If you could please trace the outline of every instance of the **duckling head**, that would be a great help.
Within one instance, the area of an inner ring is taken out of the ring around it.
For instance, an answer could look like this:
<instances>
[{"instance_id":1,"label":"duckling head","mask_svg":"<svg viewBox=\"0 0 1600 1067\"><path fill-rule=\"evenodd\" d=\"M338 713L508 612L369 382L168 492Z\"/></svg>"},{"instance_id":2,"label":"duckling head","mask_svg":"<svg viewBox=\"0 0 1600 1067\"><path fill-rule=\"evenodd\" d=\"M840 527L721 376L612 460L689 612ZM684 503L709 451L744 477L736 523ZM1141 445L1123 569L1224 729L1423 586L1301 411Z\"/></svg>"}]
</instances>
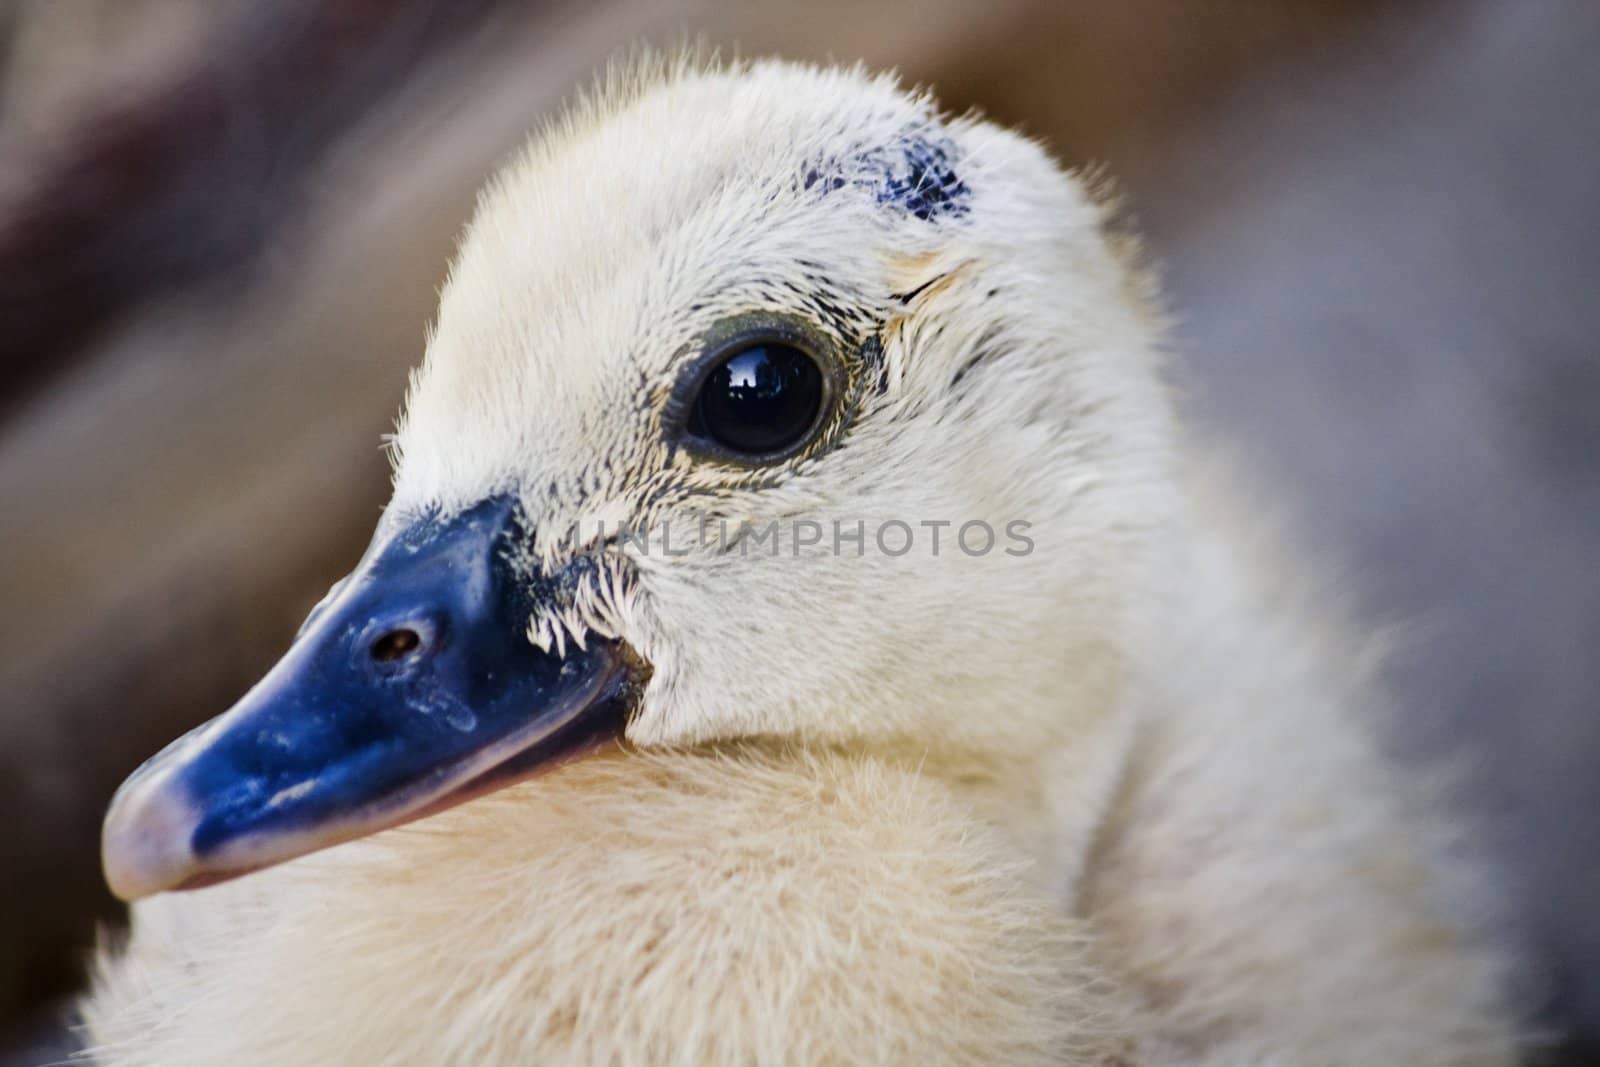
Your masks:
<instances>
[{"instance_id":1,"label":"duckling head","mask_svg":"<svg viewBox=\"0 0 1600 1067\"><path fill-rule=\"evenodd\" d=\"M312 613L285 658L233 708L154 757L122 787L105 822L104 855L110 885L125 898L216 881L425 815L618 736L637 746L683 746L747 738L896 749L936 760L961 752L1023 774L1109 712L1125 631L1166 501L1168 421L1148 300L1105 227L1105 209L1030 141L974 118L950 119L888 78L772 62L726 68L682 61L619 71L510 163L485 190L442 295L439 316L394 439L394 494L363 561Z\"/></svg>"}]
</instances>

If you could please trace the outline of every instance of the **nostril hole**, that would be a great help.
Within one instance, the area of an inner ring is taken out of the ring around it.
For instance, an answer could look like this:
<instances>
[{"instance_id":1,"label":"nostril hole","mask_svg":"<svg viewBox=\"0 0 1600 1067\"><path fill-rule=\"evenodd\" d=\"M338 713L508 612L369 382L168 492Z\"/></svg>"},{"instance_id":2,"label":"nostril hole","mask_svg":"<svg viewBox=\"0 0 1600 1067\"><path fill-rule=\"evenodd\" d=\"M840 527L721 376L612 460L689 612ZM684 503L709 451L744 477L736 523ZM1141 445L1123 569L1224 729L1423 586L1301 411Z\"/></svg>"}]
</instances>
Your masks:
<instances>
[{"instance_id":1,"label":"nostril hole","mask_svg":"<svg viewBox=\"0 0 1600 1067\"><path fill-rule=\"evenodd\" d=\"M401 659L418 648L421 643L421 637L416 631L408 628L399 628L385 633L376 639L370 647L371 657L378 662L391 662Z\"/></svg>"}]
</instances>

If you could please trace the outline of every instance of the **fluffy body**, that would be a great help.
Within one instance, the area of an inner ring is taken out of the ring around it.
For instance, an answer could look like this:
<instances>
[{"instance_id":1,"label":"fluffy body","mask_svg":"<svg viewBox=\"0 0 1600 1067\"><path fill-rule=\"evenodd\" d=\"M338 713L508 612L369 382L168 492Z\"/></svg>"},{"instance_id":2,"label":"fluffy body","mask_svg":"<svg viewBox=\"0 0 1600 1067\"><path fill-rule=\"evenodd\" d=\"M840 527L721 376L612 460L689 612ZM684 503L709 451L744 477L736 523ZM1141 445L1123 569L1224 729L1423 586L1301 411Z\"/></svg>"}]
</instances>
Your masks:
<instances>
[{"instance_id":1,"label":"fluffy body","mask_svg":"<svg viewBox=\"0 0 1600 1067\"><path fill-rule=\"evenodd\" d=\"M129 951L108 962L85 1014L105 1064L340 1062L987 1062L1097 1064L1505 1064L1514 1058L1500 957L1471 934L1472 905L1448 877L1452 831L1431 790L1395 772L1376 748L1368 657L1202 462L1161 381L1161 326L1145 279L1094 196L1029 141L975 119L948 119L886 79L772 63L728 69L687 62L628 68L534 142L486 191L453 270L397 436L393 523L513 491L530 519L529 569L590 557L589 577L529 621L529 639L558 651L595 633L624 639L654 667L621 752L589 759L441 816L224 886L140 904ZM697 352L752 313L802 321L839 370L842 398L813 446L772 467L712 463L673 442L674 383ZM797 541L793 521L885 523L1027 521L1034 552L884 554ZM704 536L777 522L776 542L745 552ZM604 534L622 527L651 531L645 544ZM664 552L663 530L692 550Z\"/></svg>"}]
</instances>

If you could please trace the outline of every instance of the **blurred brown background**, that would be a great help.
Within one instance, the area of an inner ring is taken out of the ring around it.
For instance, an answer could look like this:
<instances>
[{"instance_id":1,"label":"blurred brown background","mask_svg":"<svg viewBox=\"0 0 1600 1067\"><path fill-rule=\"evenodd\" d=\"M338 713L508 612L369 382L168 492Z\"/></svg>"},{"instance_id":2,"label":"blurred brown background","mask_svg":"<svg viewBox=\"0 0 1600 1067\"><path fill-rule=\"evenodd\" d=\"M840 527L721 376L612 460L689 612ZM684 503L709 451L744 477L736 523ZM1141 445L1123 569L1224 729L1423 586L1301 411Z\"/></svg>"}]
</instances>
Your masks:
<instances>
[{"instance_id":1,"label":"blurred brown background","mask_svg":"<svg viewBox=\"0 0 1600 1067\"><path fill-rule=\"evenodd\" d=\"M1394 737L1403 753L1469 752L1479 837L1514 894L1512 929L1534 961L1523 985L1566 1042L1564 1063L1589 1062L1600 1030L1600 132L1600 6L1586 0L1424 2L925 0L913 3L581 0L0 0L0 897L0 1062L41 1063L68 1047L56 1023L98 923L117 917L97 875L98 818L116 782L170 737L224 708L283 650L302 614L358 555L387 490L378 436L389 428L456 235L480 181L526 130L620 46L700 34L745 53L867 61L935 86L949 108L976 107L1045 139L1066 162L1103 161L1127 193L1167 279L1196 416L1229 432L1258 467L1281 481L1314 547L1342 568L1373 619L1409 624L1413 636L1390 672L1404 710Z\"/></svg>"}]
</instances>

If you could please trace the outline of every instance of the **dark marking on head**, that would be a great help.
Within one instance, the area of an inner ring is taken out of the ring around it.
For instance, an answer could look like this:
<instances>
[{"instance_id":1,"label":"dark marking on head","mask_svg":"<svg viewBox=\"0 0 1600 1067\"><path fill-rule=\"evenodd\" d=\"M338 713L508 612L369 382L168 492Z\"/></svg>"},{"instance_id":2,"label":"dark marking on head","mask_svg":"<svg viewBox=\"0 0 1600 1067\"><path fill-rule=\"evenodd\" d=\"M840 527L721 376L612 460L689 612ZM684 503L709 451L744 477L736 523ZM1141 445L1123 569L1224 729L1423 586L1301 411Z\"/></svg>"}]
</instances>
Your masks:
<instances>
[{"instance_id":1,"label":"dark marking on head","mask_svg":"<svg viewBox=\"0 0 1600 1067\"><path fill-rule=\"evenodd\" d=\"M820 186L822 191L832 191L843 187L846 183L846 179L840 172L824 176L817 168L813 167L808 169L803 181L803 188L809 189Z\"/></svg>"},{"instance_id":2,"label":"dark marking on head","mask_svg":"<svg viewBox=\"0 0 1600 1067\"><path fill-rule=\"evenodd\" d=\"M879 204L894 204L926 222L941 215L962 215L968 210L969 189L956 173L951 162L953 147L924 135L908 137L900 143L900 164L891 167L878 194Z\"/></svg>"},{"instance_id":3,"label":"dark marking on head","mask_svg":"<svg viewBox=\"0 0 1600 1067\"><path fill-rule=\"evenodd\" d=\"M907 128L895 142L875 146L850 159L834 159L808 167L801 181L801 187L824 195L850 184L872 191L877 204L905 212L923 221L965 215L970 207L971 190L955 171L956 147L930 123Z\"/></svg>"}]
</instances>

